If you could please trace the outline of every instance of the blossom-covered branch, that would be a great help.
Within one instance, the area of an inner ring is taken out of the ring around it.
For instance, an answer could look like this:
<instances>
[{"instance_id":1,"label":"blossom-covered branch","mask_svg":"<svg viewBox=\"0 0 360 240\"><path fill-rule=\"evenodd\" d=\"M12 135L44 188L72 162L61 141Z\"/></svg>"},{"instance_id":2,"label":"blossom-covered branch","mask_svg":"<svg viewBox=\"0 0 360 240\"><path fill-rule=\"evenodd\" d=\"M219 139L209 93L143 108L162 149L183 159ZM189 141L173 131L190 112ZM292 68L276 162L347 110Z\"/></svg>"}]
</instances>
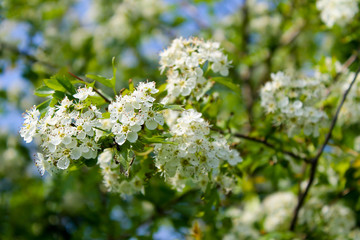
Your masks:
<instances>
[{"instance_id":1,"label":"blossom-covered branch","mask_svg":"<svg viewBox=\"0 0 360 240\"><path fill-rule=\"evenodd\" d=\"M346 90L345 91L333 117L327 134L323 143L318 150L316 155L312 158L310 164L311 164L309 181L308 182L304 191L299 197L297 205L294 211L294 214L291 222L290 229L292 232L295 228L299 212L312 185L315 178L315 174L317 169L319 159L321 156L323 152L331 137L332 133L337 121L341 109L351 89L355 82L360 71L360 67L355 74L354 78L353 79Z\"/></svg>"}]
</instances>

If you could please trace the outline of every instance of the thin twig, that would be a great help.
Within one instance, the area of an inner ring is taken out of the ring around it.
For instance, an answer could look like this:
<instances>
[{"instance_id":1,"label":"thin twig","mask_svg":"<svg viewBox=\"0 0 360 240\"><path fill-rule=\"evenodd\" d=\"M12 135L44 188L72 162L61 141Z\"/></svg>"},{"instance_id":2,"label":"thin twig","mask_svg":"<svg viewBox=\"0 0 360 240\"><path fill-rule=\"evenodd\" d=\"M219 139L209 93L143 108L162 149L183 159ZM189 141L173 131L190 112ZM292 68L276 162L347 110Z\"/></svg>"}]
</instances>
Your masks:
<instances>
[{"instance_id":1,"label":"thin twig","mask_svg":"<svg viewBox=\"0 0 360 240\"><path fill-rule=\"evenodd\" d=\"M280 152L296 159L304 161L308 163L310 163L310 160L304 157L302 157L292 152L286 150L280 149L271 143L269 143L266 139L262 139L248 136L243 134L237 133L232 133L232 136L243 139L258 143L259 143L278 152ZM212 130L216 131L222 134L224 134L226 133L222 130L217 128L213 128Z\"/></svg>"},{"instance_id":2,"label":"thin twig","mask_svg":"<svg viewBox=\"0 0 360 240\"><path fill-rule=\"evenodd\" d=\"M134 162L136 156L133 156L129 164L129 166L126 172L125 171L125 176L128 177L129 177L130 170Z\"/></svg>"},{"instance_id":3,"label":"thin twig","mask_svg":"<svg viewBox=\"0 0 360 240\"><path fill-rule=\"evenodd\" d=\"M340 70L336 75L334 79L335 79L335 82L345 70L349 68L350 64L351 66L353 62L357 59L359 53L360 52L356 51L345 61Z\"/></svg>"},{"instance_id":4,"label":"thin twig","mask_svg":"<svg viewBox=\"0 0 360 240\"><path fill-rule=\"evenodd\" d=\"M317 152L317 154L310 161L311 166L310 171L310 177L304 192L303 192L299 198L298 203L294 211L293 217L291 222L290 229L292 231L294 231L296 224L299 212L303 205L306 197L312 185L315 178L315 174L317 169L319 159L321 156L332 135L332 132L335 126L341 109L352 87L353 86L360 71L360 67L359 67L352 81L344 93L341 101L331 122L331 124L328 132L323 143Z\"/></svg>"},{"instance_id":5,"label":"thin twig","mask_svg":"<svg viewBox=\"0 0 360 240\"><path fill-rule=\"evenodd\" d=\"M94 88L93 89L94 91L107 102L110 103L111 103L111 100L107 99L98 89ZM68 72L70 75L79 80L85 83L87 82L74 74L70 72Z\"/></svg>"},{"instance_id":6,"label":"thin twig","mask_svg":"<svg viewBox=\"0 0 360 240\"><path fill-rule=\"evenodd\" d=\"M260 143L278 152L280 152L287 155L292 157L306 162L310 162L310 160L304 157L302 157L292 152L285 150L277 148L276 146L270 143L265 139L261 139L252 137L245 135L237 133L236 132L233 136L244 139L254 142Z\"/></svg>"}]
</instances>

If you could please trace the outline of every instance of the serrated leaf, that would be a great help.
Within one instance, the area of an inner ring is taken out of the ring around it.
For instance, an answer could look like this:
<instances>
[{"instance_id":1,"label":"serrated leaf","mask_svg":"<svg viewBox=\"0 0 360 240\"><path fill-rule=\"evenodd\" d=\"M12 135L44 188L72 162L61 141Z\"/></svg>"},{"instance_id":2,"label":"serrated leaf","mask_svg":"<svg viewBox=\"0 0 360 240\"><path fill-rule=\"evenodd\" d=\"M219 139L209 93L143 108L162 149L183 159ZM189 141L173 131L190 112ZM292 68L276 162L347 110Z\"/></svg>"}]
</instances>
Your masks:
<instances>
[{"instance_id":1,"label":"serrated leaf","mask_svg":"<svg viewBox=\"0 0 360 240\"><path fill-rule=\"evenodd\" d=\"M42 87L37 88L34 93L37 96L42 97L46 97L53 94L54 92L55 91L47 86L40 86Z\"/></svg>"},{"instance_id":2,"label":"serrated leaf","mask_svg":"<svg viewBox=\"0 0 360 240\"><path fill-rule=\"evenodd\" d=\"M241 90L240 86L237 86L239 85L233 83L230 78L219 77L215 77L210 79L212 80L227 87L235 92L240 94L242 93Z\"/></svg>"},{"instance_id":3,"label":"serrated leaf","mask_svg":"<svg viewBox=\"0 0 360 240\"><path fill-rule=\"evenodd\" d=\"M86 77L94 80L108 87L113 88L115 87L112 82L111 79L108 79L104 77L97 75L87 74Z\"/></svg>"},{"instance_id":4,"label":"serrated leaf","mask_svg":"<svg viewBox=\"0 0 360 240\"><path fill-rule=\"evenodd\" d=\"M76 94L76 92L75 88L68 78L64 75L63 75L57 74L59 75L56 75L52 78L55 78L68 92L72 95Z\"/></svg>"},{"instance_id":5,"label":"serrated leaf","mask_svg":"<svg viewBox=\"0 0 360 240\"><path fill-rule=\"evenodd\" d=\"M66 89L56 80L58 79L51 78L49 79L45 79L44 82L46 86L52 89L57 91L66 92Z\"/></svg>"}]
</instances>

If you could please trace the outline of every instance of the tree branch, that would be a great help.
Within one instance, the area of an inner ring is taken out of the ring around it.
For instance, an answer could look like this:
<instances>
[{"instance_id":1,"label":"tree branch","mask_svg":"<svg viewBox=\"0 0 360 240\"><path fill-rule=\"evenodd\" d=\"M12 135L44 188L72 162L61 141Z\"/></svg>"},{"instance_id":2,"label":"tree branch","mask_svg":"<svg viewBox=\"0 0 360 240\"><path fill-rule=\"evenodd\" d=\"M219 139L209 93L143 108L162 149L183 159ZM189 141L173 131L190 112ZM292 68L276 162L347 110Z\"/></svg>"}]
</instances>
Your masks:
<instances>
[{"instance_id":1,"label":"tree branch","mask_svg":"<svg viewBox=\"0 0 360 240\"><path fill-rule=\"evenodd\" d=\"M309 163L310 161L309 159L302 157L292 152L285 150L277 148L276 146L270 143L265 139L261 139L252 137L245 135L237 133L236 132L233 136L255 142L262 144L267 147L272 149L278 152L280 152L296 159L304 161Z\"/></svg>"},{"instance_id":2,"label":"tree branch","mask_svg":"<svg viewBox=\"0 0 360 240\"><path fill-rule=\"evenodd\" d=\"M304 157L298 155L290 151L280 149L271 143L270 143L265 139L255 138L257 137L251 137L243 134L237 133L232 134L231 132L232 136L250 141L262 144L263 145L276 151L276 152L280 152L296 159L304 161L308 163L310 163L310 160ZM224 134L226 133L222 130L217 128L213 128L212 130L216 131L222 134Z\"/></svg>"},{"instance_id":3,"label":"tree branch","mask_svg":"<svg viewBox=\"0 0 360 240\"><path fill-rule=\"evenodd\" d=\"M290 231L294 231L296 224L299 212L303 205L306 197L312 185L315 178L315 174L317 169L319 159L321 156L332 135L332 132L335 126L341 109L351 89L355 82L360 71L360 67L359 67L352 81L344 93L341 101L331 122L331 124L328 132L323 143L317 152L317 154L310 161L311 166L310 171L310 177L304 192L300 195L297 206L296 205L290 227Z\"/></svg>"},{"instance_id":4,"label":"tree branch","mask_svg":"<svg viewBox=\"0 0 360 240\"><path fill-rule=\"evenodd\" d=\"M107 99L99 90L94 87L93 89L99 96L103 98L106 102L111 103L111 100ZM87 82L74 74L70 72L68 72L70 75L79 80L85 83Z\"/></svg>"}]
</instances>

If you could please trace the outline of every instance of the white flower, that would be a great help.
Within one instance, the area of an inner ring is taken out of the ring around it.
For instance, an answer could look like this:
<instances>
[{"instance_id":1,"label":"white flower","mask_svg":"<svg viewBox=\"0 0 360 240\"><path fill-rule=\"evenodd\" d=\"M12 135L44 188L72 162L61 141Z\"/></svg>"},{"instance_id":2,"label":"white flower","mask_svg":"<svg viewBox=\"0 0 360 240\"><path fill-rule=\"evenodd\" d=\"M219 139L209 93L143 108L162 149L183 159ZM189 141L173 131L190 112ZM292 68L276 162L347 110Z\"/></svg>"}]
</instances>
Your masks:
<instances>
[{"instance_id":1,"label":"white flower","mask_svg":"<svg viewBox=\"0 0 360 240\"><path fill-rule=\"evenodd\" d=\"M324 23L330 28L333 27L334 24L338 24L342 26L351 21L358 11L358 6L359 2L356 0L317 0L316 6L321 12L321 18Z\"/></svg>"},{"instance_id":2,"label":"white flower","mask_svg":"<svg viewBox=\"0 0 360 240\"><path fill-rule=\"evenodd\" d=\"M226 161L231 165L235 165L242 160L238 152L230 149L225 139L218 136L210 136L210 125L202 118L200 113L192 109L183 112L181 116L177 119L177 123L170 126L170 134L173 136L167 140L175 144L156 144L155 149L155 164L167 181L174 185L174 187L180 190L187 185L185 179L189 179L203 189L205 189L208 182L215 181L219 182L226 191L231 190L231 185L235 181L231 181L223 176L219 175L220 169L220 165ZM212 179L210 179L209 173L211 173Z\"/></svg>"},{"instance_id":3,"label":"white flower","mask_svg":"<svg viewBox=\"0 0 360 240\"><path fill-rule=\"evenodd\" d=\"M261 105L265 110L267 114L271 114L274 118L275 125L279 125L283 124L287 127L288 135L298 134L302 130L305 135L309 135L318 136L318 130L321 125L322 127L322 120L328 119L321 106L314 108L325 99L327 95L326 93L325 80L321 75L314 78L298 79L293 79L282 72L281 72L271 74L272 81L266 83L264 87L261 90Z\"/></svg>"},{"instance_id":4,"label":"white flower","mask_svg":"<svg viewBox=\"0 0 360 240\"><path fill-rule=\"evenodd\" d=\"M319 0L316 2L316 6L321 12L321 20L325 23L327 27L331 28L334 24L338 24L342 26L351 21L352 19L360 9L358 8L359 2L356 0Z\"/></svg>"},{"instance_id":5,"label":"white flower","mask_svg":"<svg viewBox=\"0 0 360 240\"><path fill-rule=\"evenodd\" d=\"M40 113L36 108L36 106L33 106L30 110L26 111L25 120L23 126L20 131L20 135L24 138L25 142L27 143L31 142L36 133L36 132L38 125L37 126L39 119Z\"/></svg>"},{"instance_id":6,"label":"white flower","mask_svg":"<svg viewBox=\"0 0 360 240\"><path fill-rule=\"evenodd\" d=\"M263 202L264 212L266 216L264 223L264 228L266 231L285 230L289 227L289 225L292 215L294 207L296 206L297 198L294 193L288 192L278 192L267 196Z\"/></svg>"},{"instance_id":7,"label":"white flower","mask_svg":"<svg viewBox=\"0 0 360 240\"><path fill-rule=\"evenodd\" d=\"M35 165L36 165L41 176L43 176L45 172L45 166L47 165L47 161L44 158L43 154L39 153L36 154L37 158L35 160Z\"/></svg>"},{"instance_id":8,"label":"white flower","mask_svg":"<svg viewBox=\"0 0 360 240\"><path fill-rule=\"evenodd\" d=\"M202 68L207 61L210 67L215 73L219 72L223 76L227 76L229 72L229 68L231 63L220 49L219 50L220 44L216 42L206 41L194 38L185 39L181 38L173 40L173 41L168 49L160 53L160 67L161 73L166 72L167 78L167 91L168 93L167 100L172 100L179 96L188 96L192 95L197 96L202 95L204 91L208 90L208 82L204 75Z\"/></svg>"},{"instance_id":9,"label":"white flower","mask_svg":"<svg viewBox=\"0 0 360 240\"><path fill-rule=\"evenodd\" d=\"M77 89L77 93L73 95L74 97L80 99L78 100L83 101L89 96L93 96L95 95L95 91L94 93L92 87L86 88L88 87L83 87L85 88L81 88Z\"/></svg>"},{"instance_id":10,"label":"white flower","mask_svg":"<svg viewBox=\"0 0 360 240\"><path fill-rule=\"evenodd\" d=\"M55 171L57 168L63 170L68 168L72 160L76 160L82 157L89 159L96 157L100 148L94 139L95 127L102 126L99 120L102 116L100 111L94 106L90 106L86 109L74 110L74 102L65 97L60 103L54 107L50 107L44 117L39 120L38 118L40 114L34 107L29 111L25 117L24 126L20 133L27 142L34 136L39 137L43 153L37 155L36 165L39 167L40 175L46 170Z\"/></svg>"}]
</instances>

